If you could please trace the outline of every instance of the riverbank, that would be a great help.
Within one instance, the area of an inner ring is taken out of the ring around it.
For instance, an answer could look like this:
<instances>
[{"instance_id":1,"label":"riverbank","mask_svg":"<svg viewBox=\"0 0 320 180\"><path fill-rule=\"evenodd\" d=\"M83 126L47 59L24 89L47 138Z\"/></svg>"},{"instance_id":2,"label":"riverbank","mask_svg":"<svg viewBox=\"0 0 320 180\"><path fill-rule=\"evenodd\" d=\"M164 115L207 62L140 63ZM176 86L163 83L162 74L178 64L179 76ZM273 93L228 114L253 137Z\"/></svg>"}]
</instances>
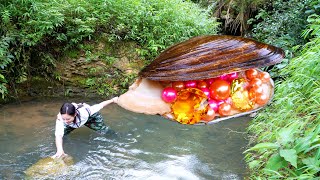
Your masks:
<instances>
[{"instance_id":1,"label":"riverbank","mask_svg":"<svg viewBox=\"0 0 320 180\"><path fill-rule=\"evenodd\" d=\"M267 177L277 179L314 179L320 176L320 115L320 46L320 37L316 37L306 44L298 57L291 59L289 66L282 70L282 76L287 78L277 84L274 99L271 105L262 112L259 113L257 117L253 119L247 131L251 134L250 143L253 147L246 150L246 160L251 171L250 177L254 179L258 179Z\"/></svg>"}]
</instances>

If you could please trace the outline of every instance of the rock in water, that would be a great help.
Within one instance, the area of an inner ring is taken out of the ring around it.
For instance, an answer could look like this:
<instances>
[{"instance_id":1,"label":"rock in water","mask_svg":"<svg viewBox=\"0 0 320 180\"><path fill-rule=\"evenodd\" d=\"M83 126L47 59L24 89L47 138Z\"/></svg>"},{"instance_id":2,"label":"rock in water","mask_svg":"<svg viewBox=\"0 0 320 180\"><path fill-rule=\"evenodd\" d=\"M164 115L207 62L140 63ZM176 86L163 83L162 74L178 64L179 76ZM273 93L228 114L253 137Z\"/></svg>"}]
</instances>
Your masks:
<instances>
[{"instance_id":1,"label":"rock in water","mask_svg":"<svg viewBox=\"0 0 320 180\"><path fill-rule=\"evenodd\" d=\"M73 158L70 156L66 155L66 156L59 158L54 158L48 157L41 159L26 170L25 173L28 179L29 178L33 178L31 179L44 177L55 176L60 175L69 171L70 170L70 166L74 164Z\"/></svg>"}]
</instances>

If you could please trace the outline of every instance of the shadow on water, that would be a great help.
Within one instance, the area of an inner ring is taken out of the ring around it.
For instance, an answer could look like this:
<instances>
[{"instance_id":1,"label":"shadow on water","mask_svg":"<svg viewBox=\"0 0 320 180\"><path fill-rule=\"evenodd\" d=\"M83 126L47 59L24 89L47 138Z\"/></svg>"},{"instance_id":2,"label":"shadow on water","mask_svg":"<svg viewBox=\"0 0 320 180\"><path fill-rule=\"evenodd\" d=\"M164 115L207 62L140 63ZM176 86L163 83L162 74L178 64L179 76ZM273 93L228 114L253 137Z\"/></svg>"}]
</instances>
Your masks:
<instances>
[{"instance_id":1,"label":"shadow on water","mask_svg":"<svg viewBox=\"0 0 320 180\"><path fill-rule=\"evenodd\" d=\"M182 125L160 117L134 113L123 109L113 103L101 110L106 122L115 133L110 133L106 135L99 135L85 126L73 132L64 139L64 149L66 153L74 157L75 161L72 171L59 177L46 177L50 179L169 179L243 179L246 172L243 151L247 143L245 129L250 118L246 117L237 118L218 123L213 125L201 126ZM25 170L40 159L54 154L56 150L54 142L54 133L55 117L63 101L57 100L49 101L35 101L6 105L1 108L0 135L0 179L23 179ZM88 104L98 103L93 101Z\"/></svg>"}]
</instances>

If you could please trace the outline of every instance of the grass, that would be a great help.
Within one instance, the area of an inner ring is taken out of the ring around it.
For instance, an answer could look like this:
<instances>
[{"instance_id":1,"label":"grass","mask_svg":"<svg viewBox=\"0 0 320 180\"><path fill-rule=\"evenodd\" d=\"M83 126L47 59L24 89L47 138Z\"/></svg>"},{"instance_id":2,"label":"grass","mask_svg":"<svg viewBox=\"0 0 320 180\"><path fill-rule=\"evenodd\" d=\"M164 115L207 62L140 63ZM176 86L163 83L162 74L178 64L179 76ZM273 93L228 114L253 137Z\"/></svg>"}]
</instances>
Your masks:
<instances>
[{"instance_id":1,"label":"grass","mask_svg":"<svg viewBox=\"0 0 320 180\"><path fill-rule=\"evenodd\" d=\"M277 83L273 103L256 117L254 119L247 130L251 134L250 145L255 145L244 152L251 172L250 179L317 179L320 175L320 93L320 39L319 37L306 44L302 51L300 56L291 60L289 65L282 71L282 75L286 75L287 79Z\"/></svg>"}]
</instances>

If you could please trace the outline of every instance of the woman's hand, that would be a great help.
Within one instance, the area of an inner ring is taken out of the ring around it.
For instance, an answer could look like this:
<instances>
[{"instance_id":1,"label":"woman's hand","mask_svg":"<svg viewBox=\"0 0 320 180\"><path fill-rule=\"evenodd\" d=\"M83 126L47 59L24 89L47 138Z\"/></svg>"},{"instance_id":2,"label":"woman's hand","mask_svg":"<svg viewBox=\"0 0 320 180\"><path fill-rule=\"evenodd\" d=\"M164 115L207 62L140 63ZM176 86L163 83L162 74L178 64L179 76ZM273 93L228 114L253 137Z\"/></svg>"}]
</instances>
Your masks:
<instances>
[{"instance_id":1,"label":"woman's hand","mask_svg":"<svg viewBox=\"0 0 320 180\"><path fill-rule=\"evenodd\" d=\"M118 103L118 97L114 97L113 99L112 97L112 101L115 103Z\"/></svg>"},{"instance_id":2,"label":"woman's hand","mask_svg":"<svg viewBox=\"0 0 320 180\"><path fill-rule=\"evenodd\" d=\"M64 151L57 151L55 155L51 156L51 158L54 158L52 159L57 158L58 158L66 156L67 154L64 153Z\"/></svg>"}]
</instances>

